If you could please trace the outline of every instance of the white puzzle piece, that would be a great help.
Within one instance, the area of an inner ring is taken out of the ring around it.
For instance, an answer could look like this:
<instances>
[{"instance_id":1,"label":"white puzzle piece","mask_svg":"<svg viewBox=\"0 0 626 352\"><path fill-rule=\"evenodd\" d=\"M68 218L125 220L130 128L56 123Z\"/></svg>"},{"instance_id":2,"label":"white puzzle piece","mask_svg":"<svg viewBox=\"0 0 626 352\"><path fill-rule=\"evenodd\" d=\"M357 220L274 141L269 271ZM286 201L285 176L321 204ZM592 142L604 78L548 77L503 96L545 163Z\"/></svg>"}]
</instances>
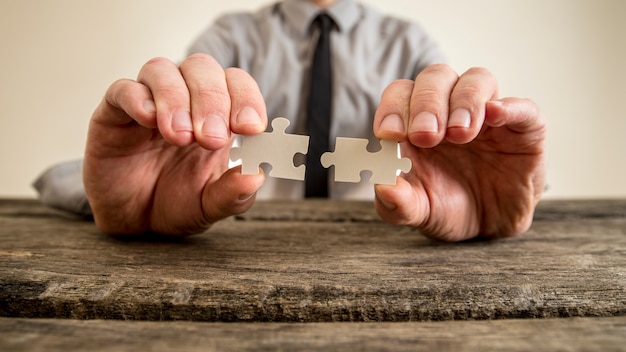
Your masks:
<instances>
[{"instance_id":1,"label":"white puzzle piece","mask_svg":"<svg viewBox=\"0 0 626 352\"><path fill-rule=\"evenodd\" d=\"M369 182L375 184L379 184L396 185L396 179L397 171L400 170L406 173L410 171L412 164L410 158L398 158L398 143L394 141L384 140L380 140L381 150L377 152L371 153L367 151L368 140L355 138L338 137L336 140L335 152L325 152L321 157L321 162L324 167L328 168L334 164L334 179L338 182L359 182L361 178L360 173L365 170L370 170L372 174Z\"/></svg>"},{"instance_id":2,"label":"white puzzle piece","mask_svg":"<svg viewBox=\"0 0 626 352\"><path fill-rule=\"evenodd\" d=\"M267 163L273 166L268 176L279 178L298 180L304 180L305 176L305 165L294 166L294 157L296 153L306 154L308 150L309 136L289 134L285 133L286 128L290 125L290 121L282 117L278 117L271 120L272 132L265 132L260 134L248 136L243 136L241 146L232 148L230 152L230 160L235 161L241 159L242 163L242 174L258 174L260 164Z\"/></svg>"}]
</instances>

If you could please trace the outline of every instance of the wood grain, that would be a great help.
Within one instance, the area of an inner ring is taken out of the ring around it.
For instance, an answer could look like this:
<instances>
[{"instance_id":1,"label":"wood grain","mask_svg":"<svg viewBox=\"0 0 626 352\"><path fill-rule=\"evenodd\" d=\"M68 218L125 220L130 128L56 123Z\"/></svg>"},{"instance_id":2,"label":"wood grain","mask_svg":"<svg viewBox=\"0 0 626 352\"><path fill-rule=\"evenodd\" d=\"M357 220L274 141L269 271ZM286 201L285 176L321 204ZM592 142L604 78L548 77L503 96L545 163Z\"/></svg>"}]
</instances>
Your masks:
<instances>
[{"instance_id":1,"label":"wood grain","mask_svg":"<svg viewBox=\"0 0 626 352\"><path fill-rule=\"evenodd\" d=\"M126 322L122 321L0 318L0 351L116 351L164 351L367 351L548 351L623 351L626 344L626 317L604 318L526 319L512 320L424 322L400 323L312 323L308 324L288 323L204 323L182 322Z\"/></svg>"},{"instance_id":2,"label":"wood grain","mask_svg":"<svg viewBox=\"0 0 626 352\"><path fill-rule=\"evenodd\" d=\"M526 234L515 239L444 244L429 240L409 228L389 225L379 221L370 203L348 202L285 202L259 203L245 215L222 222L205 234L184 239L170 239L153 236L115 238L100 233L91 222L48 209L31 200L1 200L0 205L0 317L142 320L179 320L217 322L380 322L619 316L626 314L626 200L586 201L546 201L540 205L532 229Z\"/></svg>"}]
</instances>

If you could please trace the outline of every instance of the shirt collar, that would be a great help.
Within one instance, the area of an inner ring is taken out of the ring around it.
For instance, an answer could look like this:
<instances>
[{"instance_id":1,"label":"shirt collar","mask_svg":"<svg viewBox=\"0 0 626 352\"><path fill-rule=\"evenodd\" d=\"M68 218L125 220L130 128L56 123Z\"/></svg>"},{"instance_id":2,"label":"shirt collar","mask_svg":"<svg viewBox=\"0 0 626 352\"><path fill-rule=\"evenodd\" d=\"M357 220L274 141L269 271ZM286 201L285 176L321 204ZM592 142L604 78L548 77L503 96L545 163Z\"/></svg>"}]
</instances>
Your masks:
<instances>
[{"instance_id":1,"label":"shirt collar","mask_svg":"<svg viewBox=\"0 0 626 352\"><path fill-rule=\"evenodd\" d=\"M320 12L324 11L332 17L340 32L346 32L352 29L357 23L362 13L362 7L354 0L339 0L327 9L321 10L308 0L284 0L278 5L278 10L284 17L288 25L292 27L303 35L307 34L310 26L314 19Z\"/></svg>"}]
</instances>

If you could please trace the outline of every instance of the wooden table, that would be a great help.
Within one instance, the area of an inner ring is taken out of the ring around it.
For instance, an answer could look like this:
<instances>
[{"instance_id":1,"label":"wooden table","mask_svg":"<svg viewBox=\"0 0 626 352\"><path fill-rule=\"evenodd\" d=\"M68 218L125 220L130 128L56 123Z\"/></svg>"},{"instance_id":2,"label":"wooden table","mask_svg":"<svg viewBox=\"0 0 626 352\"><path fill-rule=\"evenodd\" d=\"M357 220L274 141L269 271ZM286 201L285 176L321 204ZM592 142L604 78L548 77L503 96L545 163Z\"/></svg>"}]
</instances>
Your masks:
<instances>
[{"instance_id":1,"label":"wooden table","mask_svg":"<svg viewBox=\"0 0 626 352\"><path fill-rule=\"evenodd\" d=\"M153 349L164 350L304 350L308 349L387 350L528 350L543 349L580 350L626 350L626 200L542 201L530 232L515 239L444 244L427 239L411 229L381 222L370 203L322 201L257 203L247 214L221 222L205 234L183 239L148 237L116 238L101 234L92 223L42 206L33 200L0 200L0 350L66 350L70 349L120 350Z\"/></svg>"}]
</instances>

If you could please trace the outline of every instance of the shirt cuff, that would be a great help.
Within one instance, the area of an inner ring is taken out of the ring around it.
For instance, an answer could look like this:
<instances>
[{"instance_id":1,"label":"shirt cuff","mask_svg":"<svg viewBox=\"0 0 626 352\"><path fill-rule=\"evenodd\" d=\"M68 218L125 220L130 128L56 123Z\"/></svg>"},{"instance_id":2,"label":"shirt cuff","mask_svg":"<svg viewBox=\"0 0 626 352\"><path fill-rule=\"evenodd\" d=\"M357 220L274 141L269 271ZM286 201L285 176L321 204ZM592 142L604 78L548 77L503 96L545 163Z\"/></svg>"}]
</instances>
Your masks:
<instances>
[{"instance_id":1,"label":"shirt cuff","mask_svg":"<svg viewBox=\"0 0 626 352\"><path fill-rule=\"evenodd\" d=\"M73 160L52 165L47 169L34 181L32 185L39 194L39 200L45 205L81 216L86 217L92 216L92 212L86 197L82 180L82 160Z\"/></svg>"}]
</instances>

